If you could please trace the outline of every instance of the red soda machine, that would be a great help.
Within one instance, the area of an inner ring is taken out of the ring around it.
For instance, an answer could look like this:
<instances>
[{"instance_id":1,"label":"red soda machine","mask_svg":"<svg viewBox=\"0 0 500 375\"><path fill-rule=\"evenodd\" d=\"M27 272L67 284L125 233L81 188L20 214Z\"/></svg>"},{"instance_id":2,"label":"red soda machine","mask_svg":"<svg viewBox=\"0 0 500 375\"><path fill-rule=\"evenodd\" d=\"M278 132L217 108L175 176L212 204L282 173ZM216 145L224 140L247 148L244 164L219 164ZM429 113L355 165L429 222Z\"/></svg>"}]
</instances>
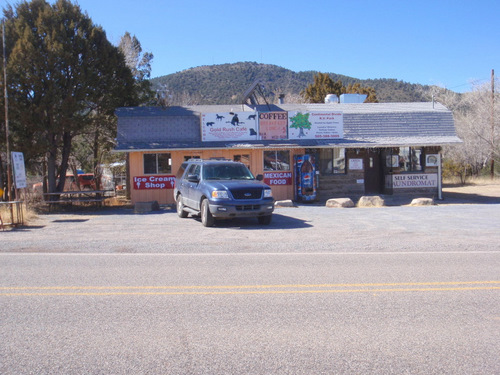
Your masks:
<instances>
[{"instance_id":1,"label":"red soda machine","mask_svg":"<svg viewBox=\"0 0 500 375\"><path fill-rule=\"evenodd\" d=\"M295 155L296 195L296 201L311 202L315 200L317 195L317 188L316 165L314 155L308 154L304 155Z\"/></svg>"}]
</instances>

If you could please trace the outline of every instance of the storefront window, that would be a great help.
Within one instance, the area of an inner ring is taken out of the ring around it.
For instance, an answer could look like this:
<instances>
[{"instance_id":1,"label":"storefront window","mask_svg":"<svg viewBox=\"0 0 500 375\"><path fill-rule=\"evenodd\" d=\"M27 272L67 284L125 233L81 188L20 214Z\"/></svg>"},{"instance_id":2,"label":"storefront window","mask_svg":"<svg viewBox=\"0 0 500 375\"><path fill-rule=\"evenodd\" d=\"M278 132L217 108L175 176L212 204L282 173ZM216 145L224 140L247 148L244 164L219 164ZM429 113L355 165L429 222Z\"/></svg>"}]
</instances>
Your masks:
<instances>
[{"instance_id":1,"label":"storefront window","mask_svg":"<svg viewBox=\"0 0 500 375\"><path fill-rule=\"evenodd\" d=\"M171 157L170 153L162 153L158 154L144 154L143 156L144 174L154 174L171 173Z\"/></svg>"},{"instance_id":2,"label":"storefront window","mask_svg":"<svg viewBox=\"0 0 500 375\"><path fill-rule=\"evenodd\" d=\"M264 171L270 171L281 170L290 171L290 151L264 151Z\"/></svg>"},{"instance_id":3,"label":"storefront window","mask_svg":"<svg viewBox=\"0 0 500 375\"><path fill-rule=\"evenodd\" d=\"M345 174L345 148L334 148L332 149L320 149L320 171L322 175L335 174Z\"/></svg>"},{"instance_id":4,"label":"storefront window","mask_svg":"<svg viewBox=\"0 0 500 375\"><path fill-rule=\"evenodd\" d=\"M240 162L246 165L249 170L250 168L250 155L248 154L244 154L240 155L233 155L233 160L237 162Z\"/></svg>"},{"instance_id":5,"label":"storefront window","mask_svg":"<svg viewBox=\"0 0 500 375\"><path fill-rule=\"evenodd\" d=\"M401 147L399 154L399 166L402 171L406 171L410 172L415 171L422 171L422 161L421 163L422 155L422 148L418 147Z\"/></svg>"}]
</instances>

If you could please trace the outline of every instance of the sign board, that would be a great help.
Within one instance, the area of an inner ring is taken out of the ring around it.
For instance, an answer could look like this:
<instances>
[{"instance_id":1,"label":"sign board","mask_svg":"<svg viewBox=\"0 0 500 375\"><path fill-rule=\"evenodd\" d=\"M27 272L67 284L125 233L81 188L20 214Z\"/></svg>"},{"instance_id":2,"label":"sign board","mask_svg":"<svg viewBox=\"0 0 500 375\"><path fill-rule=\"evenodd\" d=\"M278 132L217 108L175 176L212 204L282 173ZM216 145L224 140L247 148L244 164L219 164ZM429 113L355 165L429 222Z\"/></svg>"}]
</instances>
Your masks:
<instances>
[{"instance_id":1,"label":"sign board","mask_svg":"<svg viewBox=\"0 0 500 375\"><path fill-rule=\"evenodd\" d=\"M14 178L14 182L16 189L25 188L27 187L26 176L25 169L24 156L22 152L11 152Z\"/></svg>"},{"instance_id":2,"label":"sign board","mask_svg":"<svg viewBox=\"0 0 500 375\"><path fill-rule=\"evenodd\" d=\"M259 139L264 140L280 140L287 139L288 112L282 111L280 112L259 112Z\"/></svg>"},{"instance_id":3,"label":"sign board","mask_svg":"<svg viewBox=\"0 0 500 375\"><path fill-rule=\"evenodd\" d=\"M271 186L275 186L292 185L292 172L264 172L264 182L267 184Z\"/></svg>"},{"instance_id":4,"label":"sign board","mask_svg":"<svg viewBox=\"0 0 500 375\"><path fill-rule=\"evenodd\" d=\"M154 190L173 189L175 185L175 180L176 180L174 175L151 175L147 176L133 176L133 188L136 190Z\"/></svg>"},{"instance_id":5,"label":"sign board","mask_svg":"<svg viewBox=\"0 0 500 375\"><path fill-rule=\"evenodd\" d=\"M440 160L440 155L438 154L430 154L426 155L426 160L425 165L429 167L435 167L439 166Z\"/></svg>"},{"instance_id":6,"label":"sign board","mask_svg":"<svg viewBox=\"0 0 500 375\"><path fill-rule=\"evenodd\" d=\"M438 188L438 174L397 174L392 176L392 187L396 189L401 188Z\"/></svg>"},{"instance_id":7,"label":"sign board","mask_svg":"<svg viewBox=\"0 0 500 375\"><path fill-rule=\"evenodd\" d=\"M202 113L201 117L202 125L202 142L217 141L231 141L254 140L258 140L258 125L257 112L231 112L227 113Z\"/></svg>"},{"instance_id":8,"label":"sign board","mask_svg":"<svg viewBox=\"0 0 500 375\"><path fill-rule=\"evenodd\" d=\"M363 159L348 159L349 166L349 170L363 170Z\"/></svg>"},{"instance_id":9,"label":"sign board","mask_svg":"<svg viewBox=\"0 0 500 375\"><path fill-rule=\"evenodd\" d=\"M288 114L288 139L339 139L343 138L343 112L310 112L290 111Z\"/></svg>"}]
</instances>

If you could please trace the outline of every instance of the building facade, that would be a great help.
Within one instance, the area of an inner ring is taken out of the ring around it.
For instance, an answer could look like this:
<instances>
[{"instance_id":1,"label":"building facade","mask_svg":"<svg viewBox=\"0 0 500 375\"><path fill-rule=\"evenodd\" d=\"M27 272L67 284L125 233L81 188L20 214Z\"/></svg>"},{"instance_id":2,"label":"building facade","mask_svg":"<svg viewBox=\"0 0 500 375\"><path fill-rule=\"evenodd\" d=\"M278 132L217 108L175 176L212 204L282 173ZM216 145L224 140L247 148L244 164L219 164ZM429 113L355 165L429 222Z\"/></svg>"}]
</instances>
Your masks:
<instances>
[{"instance_id":1,"label":"building facade","mask_svg":"<svg viewBox=\"0 0 500 375\"><path fill-rule=\"evenodd\" d=\"M362 195L399 194L440 197L441 181L441 146L462 142L457 136L451 111L438 103L330 103L324 104L241 105L196 106L163 108L149 107L118 108L116 112L118 118L117 151L128 153L129 185L132 202L157 201L161 204L174 204L173 191L176 172L182 162L191 158L222 158L240 161L247 165L254 175L263 175L264 181L270 185L277 200L324 200L336 197L357 197Z\"/></svg>"}]
</instances>

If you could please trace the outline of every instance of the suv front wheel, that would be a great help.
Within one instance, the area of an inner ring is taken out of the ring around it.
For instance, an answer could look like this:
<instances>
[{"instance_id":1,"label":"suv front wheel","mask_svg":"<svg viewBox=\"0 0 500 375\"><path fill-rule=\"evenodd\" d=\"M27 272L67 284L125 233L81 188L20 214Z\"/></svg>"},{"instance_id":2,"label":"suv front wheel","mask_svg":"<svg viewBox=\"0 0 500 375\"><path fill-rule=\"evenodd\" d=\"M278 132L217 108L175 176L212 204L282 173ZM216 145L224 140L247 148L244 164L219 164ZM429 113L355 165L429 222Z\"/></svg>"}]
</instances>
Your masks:
<instances>
[{"instance_id":1,"label":"suv front wheel","mask_svg":"<svg viewBox=\"0 0 500 375\"><path fill-rule=\"evenodd\" d=\"M259 224L264 225L268 225L270 224L272 219L272 215L266 215L264 216L258 216L258 220Z\"/></svg>"},{"instance_id":2,"label":"suv front wheel","mask_svg":"<svg viewBox=\"0 0 500 375\"><path fill-rule=\"evenodd\" d=\"M209 203L208 199L203 199L203 200L201 204L201 208L200 212L202 225L206 227L210 227L214 225L215 220L212 215L209 208Z\"/></svg>"}]
</instances>

